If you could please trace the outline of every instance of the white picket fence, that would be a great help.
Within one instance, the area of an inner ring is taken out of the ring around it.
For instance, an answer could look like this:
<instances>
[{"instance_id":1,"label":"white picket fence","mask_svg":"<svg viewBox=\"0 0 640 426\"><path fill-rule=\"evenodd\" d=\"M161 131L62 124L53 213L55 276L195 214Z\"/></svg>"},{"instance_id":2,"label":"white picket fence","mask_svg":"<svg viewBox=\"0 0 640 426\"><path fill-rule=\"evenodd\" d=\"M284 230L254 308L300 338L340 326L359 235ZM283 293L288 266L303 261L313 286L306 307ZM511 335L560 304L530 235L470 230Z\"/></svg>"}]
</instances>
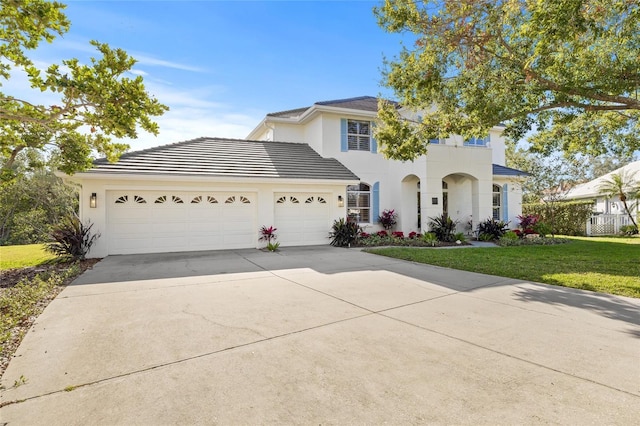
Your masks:
<instances>
[{"instance_id":1,"label":"white picket fence","mask_svg":"<svg viewBox=\"0 0 640 426\"><path fill-rule=\"evenodd\" d=\"M619 233L620 227L628 225L633 225L628 215L624 214L602 214L600 215L596 215L587 220L586 229L586 234L589 236L604 235L614 235Z\"/></svg>"}]
</instances>

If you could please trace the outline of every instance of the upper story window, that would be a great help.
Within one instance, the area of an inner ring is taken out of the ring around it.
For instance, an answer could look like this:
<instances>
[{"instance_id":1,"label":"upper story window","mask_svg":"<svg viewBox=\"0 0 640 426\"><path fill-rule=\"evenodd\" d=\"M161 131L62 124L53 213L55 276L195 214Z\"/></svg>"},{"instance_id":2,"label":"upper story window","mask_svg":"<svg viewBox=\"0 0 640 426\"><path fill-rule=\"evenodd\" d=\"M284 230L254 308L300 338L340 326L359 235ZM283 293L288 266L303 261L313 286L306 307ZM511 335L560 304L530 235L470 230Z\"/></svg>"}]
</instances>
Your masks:
<instances>
[{"instance_id":1,"label":"upper story window","mask_svg":"<svg viewBox=\"0 0 640 426\"><path fill-rule=\"evenodd\" d=\"M348 150L370 151L371 131L371 123L367 121L347 120L347 130Z\"/></svg>"},{"instance_id":2,"label":"upper story window","mask_svg":"<svg viewBox=\"0 0 640 426\"><path fill-rule=\"evenodd\" d=\"M473 137L464 141L464 146L471 146L486 147L488 142L489 142L489 136L486 136L488 137L482 138Z\"/></svg>"}]
</instances>

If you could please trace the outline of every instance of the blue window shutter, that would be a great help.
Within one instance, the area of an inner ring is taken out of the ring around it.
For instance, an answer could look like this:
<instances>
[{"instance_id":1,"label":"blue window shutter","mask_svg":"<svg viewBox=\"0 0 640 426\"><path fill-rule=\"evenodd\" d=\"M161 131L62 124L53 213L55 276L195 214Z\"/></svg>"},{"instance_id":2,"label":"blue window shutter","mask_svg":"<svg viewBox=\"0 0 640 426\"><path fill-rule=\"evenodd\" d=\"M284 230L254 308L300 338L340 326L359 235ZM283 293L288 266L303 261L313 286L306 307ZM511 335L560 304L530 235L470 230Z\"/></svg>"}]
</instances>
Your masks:
<instances>
[{"instance_id":1,"label":"blue window shutter","mask_svg":"<svg viewBox=\"0 0 640 426\"><path fill-rule=\"evenodd\" d=\"M341 150L342 152L346 152L348 151L347 132L347 120L343 118L340 125L341 127L341 135L340 133L341 139Z\"/></svg>"},{"instance_id":2,"label":"blue window shutter","mask_svg":"<svg viewBox=\"0 0 640 426\"><path fill-rule=\"evenodd\" d=\"M377 154L377 142L373 136L373 130L375 127L375 122L371 122L371 127L370 125L371 131L371 139L370 152L375 154L376 152Z\"/></svg>"},{"instance_id":3,"label":"blue window shutter","mask_svg":"<svg viewBox=\"0 0 640 426\"><path fill-rule=\"evenodd\" d=\"M508 222L509 218L508 205L508 185L504 183L503 189L502 200L503 220L504 222Z\"/></svg>"},{"instance_id":4,"label":"blue window shutter","mask_svg":"<svg viewBox=\"0 0 640 426\"><path fill-rule=\"evenodd\" d=\"M371 223L376 223L379 216L379 182L375 182L372 188L372 198L371 213L372 211Z\"/></svg>"}]
</instances>

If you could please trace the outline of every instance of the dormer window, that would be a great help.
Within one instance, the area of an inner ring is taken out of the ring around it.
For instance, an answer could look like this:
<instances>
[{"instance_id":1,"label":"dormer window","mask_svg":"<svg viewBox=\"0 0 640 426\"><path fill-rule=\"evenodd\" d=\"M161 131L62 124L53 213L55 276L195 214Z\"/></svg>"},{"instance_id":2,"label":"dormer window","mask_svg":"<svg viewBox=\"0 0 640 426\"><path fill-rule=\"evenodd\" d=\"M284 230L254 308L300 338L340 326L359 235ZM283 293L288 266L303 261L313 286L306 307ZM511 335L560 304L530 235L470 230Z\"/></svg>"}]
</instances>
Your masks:
<instances>
[{"instance_id":1,"label":"dormer window","mask_svg":"<svg viewBox=\"0 0 640 426\"><path fill-rule=\"evenodd\" d=\"M347 120L347 132L348 150L370 151L371 131L371 124L369 121Z\"/></svg>"}]
</instances>

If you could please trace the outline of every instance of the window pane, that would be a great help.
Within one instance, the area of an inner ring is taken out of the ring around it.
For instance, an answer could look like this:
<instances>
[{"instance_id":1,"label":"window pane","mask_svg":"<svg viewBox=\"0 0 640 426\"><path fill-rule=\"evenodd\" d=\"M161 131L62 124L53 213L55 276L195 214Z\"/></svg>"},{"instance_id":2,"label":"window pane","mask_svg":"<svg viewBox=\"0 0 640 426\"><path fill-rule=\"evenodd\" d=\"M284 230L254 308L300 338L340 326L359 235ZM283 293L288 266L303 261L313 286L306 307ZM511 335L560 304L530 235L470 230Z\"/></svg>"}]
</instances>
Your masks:
<instances>
[{"instance_id":1,"label":"window pane","mask_svg":"<svg viewBox=\"0 0 640 426\"><path fill-rule=\"evenodd\" d=\"M348 122L348 133L351 134L357 134L358 125L356 121L350 120Z\"/></svg>"},{"instance_id":2,"label":"window pane","mask_svg":"<svg viewBox=\"0 0 640 426\"><path fill-rule=\"evenodd\" d=\"M371 222L370 219L370 212L368 208L361 208L360 211L360 217L359 222L364 222L368 223Z\"/></svg>"},{"instance_id":3,"label":"window pane","mask_svg":"<svg viewBox=\"0 0 640 426\"><path fill-rule=\"evenodd\" d=\"M357 193L348 193L347 196L347 207L357 207Z\"/></svg>"},{"instance_id":4,"label":"window pane","mask_svg":"<svg viewBox=\"0 0 640 426\"><path fill-rule=\"evenodd\" d=\"M369 151L369 137L367 136L362 136L360 137L359 138L359 148L360 150Z\"/></svg>"},{"instance_id":5,"label":"window pane","mask_svg":"<svg viewBox=\"0 0 640 426\"><path fill-rule=\"evenodd\" d=\"M358 133L362 135L369 135L369 122L359 122L359 129Z\"/></svg>"},{"instance_id":6,"label":"window pane","mask_svg":"<svg viewBox=\"0 0 640 426\"><path fill-rule=\"evenodd\" d=\"M369 199L369 193L359 193L358 195L358 199L357 204L358 202L358 207L368 207L370 206Z\"/></svg>"},{"instance_id":7,"label":"window pane","mask_svg":"<svg viewBox=\"0 0 640 426\"><path fill-rule=\"evenodd\" d=\"M494 192L493 197L493 205L494 207L498 206L498 208L501 204L500 205L501 199L500 194L495 194Z\"/></svg>"},{"instance_id":8,"label":"window pane","mask_svg":"<svg viewBox=\"0 0 640 426\"><path fill-rule=\"evenodd\" d=\"M358 145L358 137L353 135L348 135L348 149L351 150L358 150L359 146Z\"/></svg>"}]
</instances>

